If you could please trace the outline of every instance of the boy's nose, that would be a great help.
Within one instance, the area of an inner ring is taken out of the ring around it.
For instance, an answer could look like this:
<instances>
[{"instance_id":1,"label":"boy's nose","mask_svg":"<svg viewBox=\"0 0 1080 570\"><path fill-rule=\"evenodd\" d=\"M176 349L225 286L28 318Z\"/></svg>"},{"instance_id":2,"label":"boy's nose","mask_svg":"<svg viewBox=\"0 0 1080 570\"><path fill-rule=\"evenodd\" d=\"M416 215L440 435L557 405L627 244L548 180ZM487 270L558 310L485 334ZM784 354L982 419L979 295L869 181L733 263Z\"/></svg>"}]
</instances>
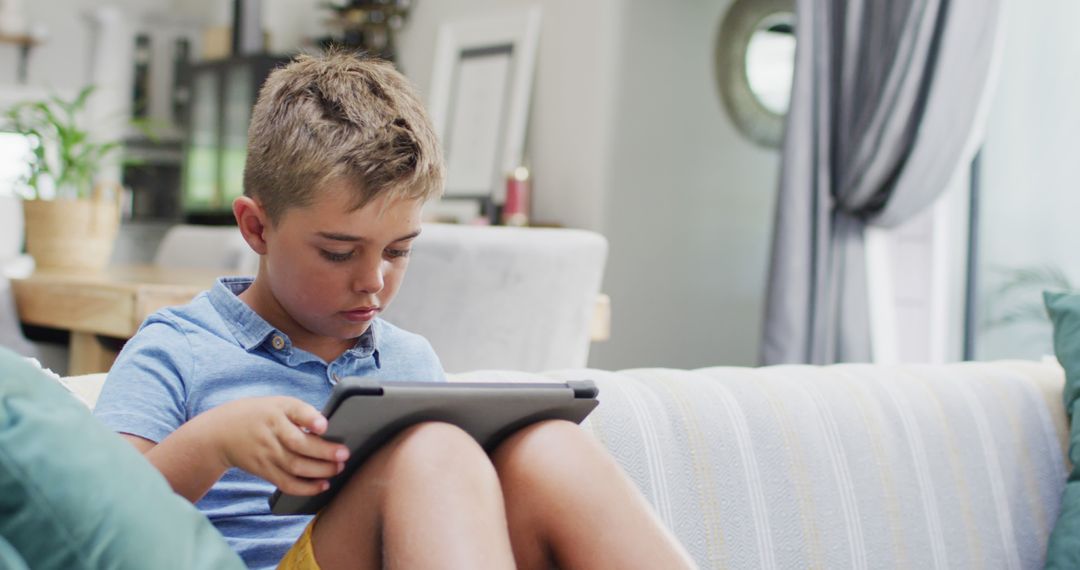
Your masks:
<instances>
[{"instance_id":1,"label":"boy's nose","mask_svg":"<svg viewBox=\"0 0 1080 570\"><path fill-rule=\"evenodd\" d=\"M384 283L381 259L378 262L365 264L353 275L353 281L352 285L354 292L366 294L375 294L382 290Z\"/></svg>"}]
</instances>

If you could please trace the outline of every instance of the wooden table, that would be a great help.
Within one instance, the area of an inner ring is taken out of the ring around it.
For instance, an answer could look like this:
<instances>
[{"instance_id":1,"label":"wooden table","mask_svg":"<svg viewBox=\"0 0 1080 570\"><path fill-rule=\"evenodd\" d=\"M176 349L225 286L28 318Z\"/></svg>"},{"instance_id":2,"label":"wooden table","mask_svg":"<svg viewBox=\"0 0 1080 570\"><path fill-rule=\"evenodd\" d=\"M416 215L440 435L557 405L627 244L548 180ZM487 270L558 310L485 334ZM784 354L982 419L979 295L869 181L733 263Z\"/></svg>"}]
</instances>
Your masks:
<instances>
[{"instance_id":1,"label":"wooden table","mask_svg":"<svg viewBox=\"0 0 1080 570\"><path fill-rule=\"evenodd\" d=\"M20 319L23 323L71 331L68 374L73 375L107 371L112 364L121 341L130 338L148 315L163 307L187 303L198 293L211 287L221 270L197 268L169 268L157 266L115 266L96 272L76 272L69 270L37 270L29 277L11 280Z\"/></svg>"},{"instance_id":2,"label":"wooden table","mask_svg":"<svg viewBox=\"0 0 1080 570\"><path fill-rule=\"evenodd\" d=\"M200 292L211 287L222 271L214 269L192 268L171 268L156 266L114 266L98 272L74 272L70 270L37 270L29 277L11 280L20 319L23 323L71 331L68 375L104 372L110 368L123 341L131 337L148 315L166 306L185 304ZM596 302L590 334L593 341L608 340L610 333L610 301L607 295L600 294Z\"/></svg>"}]
</instances>

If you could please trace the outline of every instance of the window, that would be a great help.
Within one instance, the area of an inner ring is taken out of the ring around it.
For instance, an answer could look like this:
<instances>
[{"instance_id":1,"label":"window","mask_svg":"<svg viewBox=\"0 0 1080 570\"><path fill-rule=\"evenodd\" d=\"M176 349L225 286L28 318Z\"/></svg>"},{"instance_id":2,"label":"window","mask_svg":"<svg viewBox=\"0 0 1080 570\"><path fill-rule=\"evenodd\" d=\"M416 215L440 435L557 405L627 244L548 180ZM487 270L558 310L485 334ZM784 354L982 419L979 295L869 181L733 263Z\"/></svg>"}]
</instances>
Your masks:
<instances>
[{"instance_id":1,"label":"window","mask_svg":"<svg viewBox=\"0 0 1080 570\"><path fill-rule=\"evenodd\" d=\"M0 132L0 195L10 195L15 191L20 180L29 174L28 158L32 150L32 143L26 136L9 132Z\"/></svg>"}]
</instances>

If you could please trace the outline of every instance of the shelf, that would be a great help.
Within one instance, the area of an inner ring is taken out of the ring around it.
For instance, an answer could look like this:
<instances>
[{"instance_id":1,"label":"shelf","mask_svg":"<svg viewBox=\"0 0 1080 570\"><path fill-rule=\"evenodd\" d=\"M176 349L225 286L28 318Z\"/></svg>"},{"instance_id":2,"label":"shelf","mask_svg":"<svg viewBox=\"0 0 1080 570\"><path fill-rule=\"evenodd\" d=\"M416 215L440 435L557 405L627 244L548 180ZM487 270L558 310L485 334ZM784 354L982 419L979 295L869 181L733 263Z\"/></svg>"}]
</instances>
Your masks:
<instances>
[{"instance_id":1,"label":"shelf","mask_svg":"<svg viewBox=\"0 0 1080 570\"><path fill-rule=\"evenodd\" d=\"M4 34L0 33L0 44L9 44L18 46L19 54L17 73L17 82L25 85L27 76L27 64L31 48L41 43L40 40L30 35L22 34Z\"/></svg>"},{"instance_id":2,"label":"shelf","mask_svg":"<svg viewBox=\"0 0 1080 570\"><path fill-rule=\"evenodd\" d=\"M0 43L13 44L28 48L38 45L40 41L32 36L23 34L24 35L13 35L0 33Z\"/></svg>"}]
</instances>

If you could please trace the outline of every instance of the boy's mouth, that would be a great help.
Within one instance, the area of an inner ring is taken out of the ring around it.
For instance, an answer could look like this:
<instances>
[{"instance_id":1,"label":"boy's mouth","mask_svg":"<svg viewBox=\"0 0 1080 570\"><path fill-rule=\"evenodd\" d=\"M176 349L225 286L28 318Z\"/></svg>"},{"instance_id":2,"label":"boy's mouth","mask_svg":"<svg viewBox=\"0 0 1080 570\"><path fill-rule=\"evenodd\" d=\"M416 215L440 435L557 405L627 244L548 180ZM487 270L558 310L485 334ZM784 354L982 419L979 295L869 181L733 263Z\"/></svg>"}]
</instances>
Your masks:
<instances>
[{"instance_id":1,"label":"boy's mouth","mask_svg":"<svg viewBox=\"0 0 1080 570\"><path fill-rule=\"evenodd\" d=\"M364 322L372 320L381 310L381 308L376 306L371 306L367 307L362 307L341 312L347 320L357 322Z\"/></svg>"}]
</instances>

